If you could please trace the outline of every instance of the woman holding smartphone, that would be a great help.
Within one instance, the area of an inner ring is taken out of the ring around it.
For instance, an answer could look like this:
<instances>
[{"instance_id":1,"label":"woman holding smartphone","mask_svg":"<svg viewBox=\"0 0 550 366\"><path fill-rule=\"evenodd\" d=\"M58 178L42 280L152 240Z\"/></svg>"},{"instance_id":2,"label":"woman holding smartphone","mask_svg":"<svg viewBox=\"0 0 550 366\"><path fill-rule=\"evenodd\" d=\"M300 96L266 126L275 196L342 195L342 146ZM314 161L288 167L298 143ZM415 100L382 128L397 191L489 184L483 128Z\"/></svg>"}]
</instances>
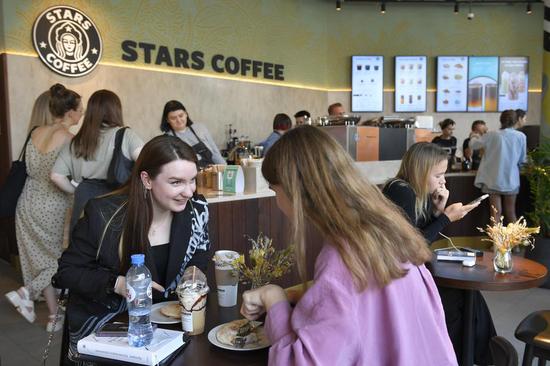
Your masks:
<instances>
[{"instance_id":1,"label":"woman holding smartphone","mask_svg":"<svg viewBox=\"0 0 550 366\"><path fill-rule=\"evenodd\" d=\"M479 205L480 201L468 204L456 203L447 206L449 192L445 186L445 173L447 166L447 152L433 143L420 142L411 146L403 157L400 168L396 177L387 182L383 190L384 194L403 210L408 220L422 232L429 246L438 238L439 233L450 223L460 220L468 213ZM462 353L463 329L463 318L465 294L463 290L442 287L438 287L442 302L448 331L457 357L460 364ZM476 364L481 365L491 364L491 356L489 348L489 341L496 333L489 311L481 294L478 290L474 296L474 314L475 352L474 359Z\"/></svg>"}]
</instances>

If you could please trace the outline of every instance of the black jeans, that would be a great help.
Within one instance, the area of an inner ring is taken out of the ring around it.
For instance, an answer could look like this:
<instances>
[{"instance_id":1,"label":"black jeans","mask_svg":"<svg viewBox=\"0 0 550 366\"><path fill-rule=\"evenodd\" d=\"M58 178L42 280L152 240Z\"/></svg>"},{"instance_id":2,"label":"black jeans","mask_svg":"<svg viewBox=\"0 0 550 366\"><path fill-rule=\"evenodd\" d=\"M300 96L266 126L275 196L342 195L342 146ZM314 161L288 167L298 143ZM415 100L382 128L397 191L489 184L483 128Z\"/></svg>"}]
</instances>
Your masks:
<instances>
[{"instance_id":1,"label":"black jeans","mask_svg":"<svg viewBox=\"0 0 550 366\"><path fill-rule=\"evenodd\" d=\"M466 295L465 290L437 286L442 301L447 329L459 364L462 364L462 353L465 299ZM492 337L496 335L496 331L487 305L482 295L479 291L474 291L473 306L473 317L474 323L473 327L474 333L474 363L478 365L489 365L493 364L489 344Z\"/></svg>"}]
</instances>

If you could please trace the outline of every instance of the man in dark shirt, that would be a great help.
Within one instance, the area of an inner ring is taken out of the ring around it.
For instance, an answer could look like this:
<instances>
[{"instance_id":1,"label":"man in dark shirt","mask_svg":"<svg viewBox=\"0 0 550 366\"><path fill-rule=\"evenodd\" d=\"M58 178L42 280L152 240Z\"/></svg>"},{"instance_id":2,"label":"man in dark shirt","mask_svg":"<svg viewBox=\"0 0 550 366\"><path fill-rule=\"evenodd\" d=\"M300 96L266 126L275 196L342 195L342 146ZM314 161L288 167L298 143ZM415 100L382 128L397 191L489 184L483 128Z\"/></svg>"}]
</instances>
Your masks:
<instances>
[{"instance_id":1,"label":"man in dark shirt","mask_svg":"<svg viewBox=\"0 0 550 366\"><path fill-rule=\"evenodd\" d=\"M441 147L448 151L449 155L449 168L446 170L449 171L453 164L457 146L457 139L453 135L455 128L455 122L451 119L448 118L438 123L441 129L442 135L435 137L431 142Z\"/></svg>"}]
</instances>

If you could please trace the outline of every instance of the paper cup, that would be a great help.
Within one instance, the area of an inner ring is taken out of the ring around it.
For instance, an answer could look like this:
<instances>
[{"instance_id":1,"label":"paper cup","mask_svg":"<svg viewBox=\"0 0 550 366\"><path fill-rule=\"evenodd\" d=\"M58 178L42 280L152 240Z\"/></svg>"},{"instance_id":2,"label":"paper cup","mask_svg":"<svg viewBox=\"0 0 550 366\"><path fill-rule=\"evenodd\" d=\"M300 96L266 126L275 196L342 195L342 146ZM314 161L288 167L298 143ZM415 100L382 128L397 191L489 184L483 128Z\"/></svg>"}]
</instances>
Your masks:
<instances>
[{"instance_id":1,"label":"paper cup","mask_svg":"<svg viewBox=\"0 0 550 366\"><path fill-rule=\"evenodd\" d=\"M228 250L220 250L215 252L215 273L217 289L218 301L219 306L224 307L231 307L237 305L238 274L230 263L239 257L239 253Z\"/></svg>"}]
</instances>

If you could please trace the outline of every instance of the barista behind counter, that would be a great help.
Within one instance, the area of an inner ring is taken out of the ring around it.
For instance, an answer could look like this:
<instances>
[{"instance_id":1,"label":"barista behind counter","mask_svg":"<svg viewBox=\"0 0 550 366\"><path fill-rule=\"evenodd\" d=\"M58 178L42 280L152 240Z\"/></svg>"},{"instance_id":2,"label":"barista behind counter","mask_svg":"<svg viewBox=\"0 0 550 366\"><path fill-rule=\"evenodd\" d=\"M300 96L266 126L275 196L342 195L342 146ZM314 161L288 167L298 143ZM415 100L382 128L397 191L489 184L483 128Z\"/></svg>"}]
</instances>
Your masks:
<instances>
[{"instance_id":1,"label":"barista behind counter","mask_svg":"<svg viewBox=\"0 0 550 366\"><path fill-rule=\"evenodd\" d=\"M198 165L202 168L214 164L227 164L221 155L218 148L207 129L204 125L194 122L190 119L186 110L182 103L178 101L172 100L165 104L160 126L162 132L179 137L183 141L191 146L197 155Z\"/></svg>"}]
</instances>

